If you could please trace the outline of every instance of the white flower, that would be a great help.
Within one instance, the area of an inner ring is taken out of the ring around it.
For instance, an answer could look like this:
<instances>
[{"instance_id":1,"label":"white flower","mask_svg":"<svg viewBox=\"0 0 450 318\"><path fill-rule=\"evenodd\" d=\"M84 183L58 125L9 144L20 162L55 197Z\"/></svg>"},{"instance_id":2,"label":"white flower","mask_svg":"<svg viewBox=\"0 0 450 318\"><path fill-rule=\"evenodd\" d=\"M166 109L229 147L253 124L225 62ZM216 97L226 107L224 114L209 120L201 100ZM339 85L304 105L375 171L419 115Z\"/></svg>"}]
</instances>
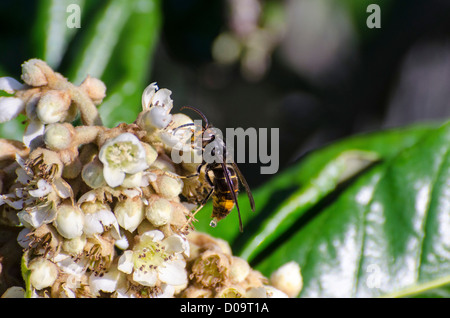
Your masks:
<instances>
[{"instance_id":1,"label":"white flower","mask_svg":"<svg viewBox=\"0 0 450 318\"><path fill-rule=\"evenodd\" d=\"M165 109L169 113L173 106L173 102L170 96L173 93L167 89L159 89L157 84L158 83L154 82L146 87L142 95L142 108L144 111L148 110L153 106L157 106Z\"/></svg>"},{"instance_id":2,"label":"white flower","mask_svg":"<svg viewBox=\"0 0 450 318\"><path fill-rule=\"evenodd\" d=\"M151 83L144 91L142 97L142 106L144 113L143 117L141 120L141 124L146 131L151 131L155 129L163 129L167 127L172 120L172 116L170 112L173 107L173 102L170 96L172 92L167 89L158 89L157 83Z\"/></svg>"},{"instance_id":3,"label":"white flower","mask_svg":"<svg viewBox=\"0 0 450 318\"><path fill-rule=\"evenodd\" d=\"M109 186L116 187L122 184L125 178L125 173L132 174L145 170L149 167L146 161L146 151L137 137L130 133L124 133L106 142L101 148L99 154L99 159L104 164L103 173L105 180Z\"/></svg>"},{"instance_id":4,"label":"white flower","mask_svg":"<svg viewBox=\"0 0 450 318\"><path fill-rule=\"evenodd\" d=\"M24 85L19 82L15 79L11 77L0 77L0 90L2 90L8 93L8 94L12 94L16 91L21 89L24 88Z\"/></svg>"},{"instance_id":5,"label":"white flower","mask_svg":"<svg viewBox=\"0 0 450 318\"><path fill-rule=\"evenodd\" d=\"M178 235L173 235L165 239L163 233L157 230L152 230L142 234L139 241L132 250L125 251L119 259L118 269L123 272L129 274L133 274L133 280L138 283L145 286L154 286L159 282L168 284L174 286L182 285L187 283L187 274L185 268L186 263L181 253L188 253L189 246L186 239Z\"/></svg>"},{"instance_id":6,"label":"white flower","mask_svg":"<svg viewBox=\"0 0 450 318\"><path fill-rule=\"evenodd\" d=\"M96 234L100 234L107 230L112 229L113 238L120 239L120 232L118 223L116 218L114 214L110 209L108 205L97 202L86 202L81 205L81 208L85 214L84 219L84 226L83 231L88 237Z\"/></svg>"},{"instance_id":7,"label":"white flower","mask_svg":"<svg viewBox=\"0 0 450 318\"><path fill-rule=\"evenodd\" d=\"M152 105L151 106L152 99L157 90L159 90L158 86L156 82L154 82L152 83L146 87L142 95L142 109L144 110L148 110Z\"/></svg>"},{"instance_id":8,"label":"white flower","mask_svg":"<svg viewBox=\"0 0 450 318\"><path fill-rule=\"evenodd\" d=\"M19 98L13 97L0 97L0 123L3 123L13 119L19 115L24 109L25 108L25 104L23 100Z\"/></svg>"}]
</instances>

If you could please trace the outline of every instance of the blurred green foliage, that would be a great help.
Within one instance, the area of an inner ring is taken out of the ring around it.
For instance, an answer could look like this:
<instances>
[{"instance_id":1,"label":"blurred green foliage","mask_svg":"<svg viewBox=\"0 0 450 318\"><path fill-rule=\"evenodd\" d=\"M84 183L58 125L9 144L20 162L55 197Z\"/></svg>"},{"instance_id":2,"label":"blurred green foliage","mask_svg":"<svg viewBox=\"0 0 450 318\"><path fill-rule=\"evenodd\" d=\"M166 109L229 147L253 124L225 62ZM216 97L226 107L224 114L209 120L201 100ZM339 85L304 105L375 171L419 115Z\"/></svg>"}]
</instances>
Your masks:
<instances>
[{"instance_id":1,"label":"blurred green foliage","mask_svg":"<svg viewBox=\"0 0 450 318\"><path fill-rule=\"evenodd\" d=\"M81 83L87 75L99 78L107 85L107 97L99 109L105 126L112 127L121 122L133 122L141 108L141 97L143 89L148 83L153 53L158 42L162 20L160 0L131 0L101 1L43 0L36 3L34 19L29 19L33 25L29 40L33 44L26 54L25 60L31 58L40 58L77 85ZM24 119L20 117L13 121L0 125L0 136L4 138L20 139L25 126L20 122ZM81 16L80 28L69 28L67 22L75 12L69 9L72 4L79 5ZM9 74L0 68L1 76L11 76L17 78L20 73L20 64L16 64L16 74Z\"/></svg>"}]
</instances>

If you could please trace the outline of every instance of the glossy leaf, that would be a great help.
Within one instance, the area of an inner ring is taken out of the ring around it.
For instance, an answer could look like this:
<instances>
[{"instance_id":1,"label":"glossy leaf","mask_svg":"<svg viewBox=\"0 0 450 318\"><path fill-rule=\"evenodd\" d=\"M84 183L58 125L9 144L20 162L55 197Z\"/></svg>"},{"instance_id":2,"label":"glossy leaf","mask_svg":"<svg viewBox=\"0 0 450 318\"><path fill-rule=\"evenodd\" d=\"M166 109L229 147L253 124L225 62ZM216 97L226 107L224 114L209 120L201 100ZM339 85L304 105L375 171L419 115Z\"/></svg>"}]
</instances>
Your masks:
<instances>
[{"instance_id":1,"label":"glossy leaf","mask_svg":"<svg viewBox=\"0 0 450 318\"><path fill-rule=\"evenodd\" d=\"M264 273L268 274L287 261L296 260L302 268L304 286L301 296L310 297L353 297L390 296L395 297L425 294L429 290L443 288L450 283L450 161L449 153L450 141L450 125L446 124L438 129L431 130L420 140L411 147L404 148L394 157L381 163L361 176L329 205L309 216L307 222L294 224L291 235L274 245L271 250L257 267Z\"/></svg>"}]
</instances>

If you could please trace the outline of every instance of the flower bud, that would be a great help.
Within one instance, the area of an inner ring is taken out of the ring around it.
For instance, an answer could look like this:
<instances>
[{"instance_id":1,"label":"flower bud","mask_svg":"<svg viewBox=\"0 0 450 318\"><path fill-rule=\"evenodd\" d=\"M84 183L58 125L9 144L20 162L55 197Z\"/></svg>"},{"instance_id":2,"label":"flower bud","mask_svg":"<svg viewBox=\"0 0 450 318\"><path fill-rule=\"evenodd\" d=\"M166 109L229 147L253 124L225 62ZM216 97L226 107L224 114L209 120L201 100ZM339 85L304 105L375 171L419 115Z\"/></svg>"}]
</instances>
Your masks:
<instances>
[{"instance_id":1,"label":"flower bud","mask_svg":"<svg viewBox=\"0 0 450 318\"><path fill-rule=\"evenodd\" d=\"M129 231L132 232L137 228L144 218L144 206L141 199L138 197L133 198L127 198L126 200L120 201L117 203L114 209L114 213L120 226Z\"/></svg>"},{"instance_id":2,"label":"flower bud","mask_svg":"<svg viewBox=\"0 0 450 318\"><path fill-rule=\"evenodd\" d=\"M156 195L152 195L150 199L149 204L145 209L145 215L148 221L150 221L154 226L158 227L167 224L171 218L172 214L173 207L171 203L167 200Z\"/></svg>"},{"instance_id":3,"label":"flower bud","mask_svg":"<svg viewBox=\"0 0 450 318\"><path fill-rule=\"evenodd\" d=\"M175 173L176 171L175 167L174 167L173 163L160 157L161 158L157 158L152 164L151 167L160 170L168 172L172 172Z\"/></svg>"},{"instance_id":4,"label":"flower bud","mask_svg":"<svg viewBox=\"0 0 450 318\"><path fill-rule=\"evenodd\" d=\"M84 216L80 209L69 204L61 204L58 208L57 212L57 216L54 222L54 224L59 234L60 234L65 238L70 239L81 236L83 232L84 220Z\"/></svg>"},{"instance_id":5,"label":"flower bud","mask_svg":"<svg viewBox=\"0 0 450 318\"><path fill-rule=\"evenodd\" d=\"M84 90L92 101L97 105L100 104L106 95L106 87L104 83L100 80L96 78L92 77L88 75L85 80L84 80L80 86L80 88Z\"/></svg>"},{"instance_id":6,"label":"flower bud","mask_svg":"<svg viewBox=\"0 0 450 318\"><path fill-rule=\"evenodd\" d=\"M299 265L293 261L285 264L272 273L270 280L271 285L285 293L290 297L296 297L300 292L303 286L303 282Z\"/></svg>"},{"instance_id":7,"label":"flower bud","mask_svg":"<svg viewBox=\"0 0 450 318\"><path fill-rule=\"evenodd\" d=\"M64 120L68 114L68 112L71 102L71 98L68 92L51 90L42 95L37 105L36 112L37 116L43 123L48 124L65 121Z\"/></svg>"},{"instance_id":8,"label":"flower bud","mask_svg":"<svg viewBox=\"0 0 450 318\"><path fill-rule=\"evenodd\" d=\"M40 86L47 85L48 81L46 75L45 76L46 69L50 69L46 63L41 60L37 59L30 59L22 64L22 73L21 77L23 81L27 84L31 86Z\"/></svg>"},{"instance_id":9,"label":"flower bud","mask_svg":"<svg viewBox=\"0 0 450 318\"><path fill-rule=\"evenodd\" d=\"M66 252L71 255L77 255L84 251L83 250L86 244L86 237L83 235L71 239L67 239L63 241L62 245L62 249Z\"/></svg>"},{"instance_id":10,"label":"flower bud","mask_svg":"<svg viewBox=\"0 0 450 318\"><path fill-rule=\"evenodd\" d=\"M68 148L72 144L73 138L73 129L70 125L64 124L51 124L47 126L44 135L44 141L48 148L54 150L62 150Z\"/></svg>"},{"instance_id":11,"label":"flower bud","mask_svg":"<svg viewBox=\"0 0 450 318\"><path fill-rule=\"evenodd\" d=\"M31 272L30 277L30 281L33 286L38 290L49 287L54 283L58 275L58 270L57 265L48 260L44 258L38 257L40 258L33 259L30 263L28 267Z\"/></svg>"},{"instance_id":12,"label":"flower bud","mask_svg":"<svg viewBox=\"0 0 450 318\"><path fill-rule=\"evenodd\" d=\"M244 260L241 258L233 256L232 258L232 262L230 270L230 278L233 282L238 283L239 283L245 280L245 279L248 275L250 271L250 267L248 263Z\"/></svg>"},{"instance_id":13,"label":"flower bud","mask_svg":"<svg viewBox=\"0 0 450 318\"><path fill-rule=\"evenodd\" d=\"M178 197L181 192L183 188L183 182L179 179L171 177L166 175L161 175L156 181L157 189L154 189L164 197L168 199L175 198L173 197Z\"/></svg>"},{"instance_id":14,"label":"flower bud","mask_svg":"<svg viewBox=\"0 0 450 318\"><path fill-rule=\"evenodd\" d=\"M81 175L84 182L90 187L94 189L98 188L106 184L106 182L103 176L103 165L96 159L94 159L94 160L88 163L83 167Z\"/></svg>"}]
</instances>

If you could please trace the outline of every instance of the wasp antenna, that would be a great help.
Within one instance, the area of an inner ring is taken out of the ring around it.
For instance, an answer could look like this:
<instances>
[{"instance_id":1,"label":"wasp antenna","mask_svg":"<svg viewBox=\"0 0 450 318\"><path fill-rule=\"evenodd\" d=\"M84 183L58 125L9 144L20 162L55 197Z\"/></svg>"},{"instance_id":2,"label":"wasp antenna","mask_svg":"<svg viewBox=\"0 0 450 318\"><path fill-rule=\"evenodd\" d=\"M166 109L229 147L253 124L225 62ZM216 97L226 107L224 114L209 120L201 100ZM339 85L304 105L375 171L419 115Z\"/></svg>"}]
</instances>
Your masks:
<instances>
[{"instance_id":1,"label":"wasp antenna","mask_svg":"<svg viewBox=\"0 0 450 318\"><path fill-rule=\"evenodd\" d=\"M178 129L184 128L189 126L193 126L196 124L192 123L186 123L188 124L184 124L177 127L173 130L173 134L175 134L176 133Z\"/></svg>"},{"instance_id":2,"label":"wasp antenna","mask_svg":"<svg viewBox=\"0 0 450 318\"><path fill-rule=\"evenodd\" d=\"M190 106L184 106L179 110L188 109L189 109L196 112L196 113L200 115L205 122L206 124L206 128L210 127L209 126L209 123L205 115L198 109L194 107Z\"/></svg>"}]
</instances>

